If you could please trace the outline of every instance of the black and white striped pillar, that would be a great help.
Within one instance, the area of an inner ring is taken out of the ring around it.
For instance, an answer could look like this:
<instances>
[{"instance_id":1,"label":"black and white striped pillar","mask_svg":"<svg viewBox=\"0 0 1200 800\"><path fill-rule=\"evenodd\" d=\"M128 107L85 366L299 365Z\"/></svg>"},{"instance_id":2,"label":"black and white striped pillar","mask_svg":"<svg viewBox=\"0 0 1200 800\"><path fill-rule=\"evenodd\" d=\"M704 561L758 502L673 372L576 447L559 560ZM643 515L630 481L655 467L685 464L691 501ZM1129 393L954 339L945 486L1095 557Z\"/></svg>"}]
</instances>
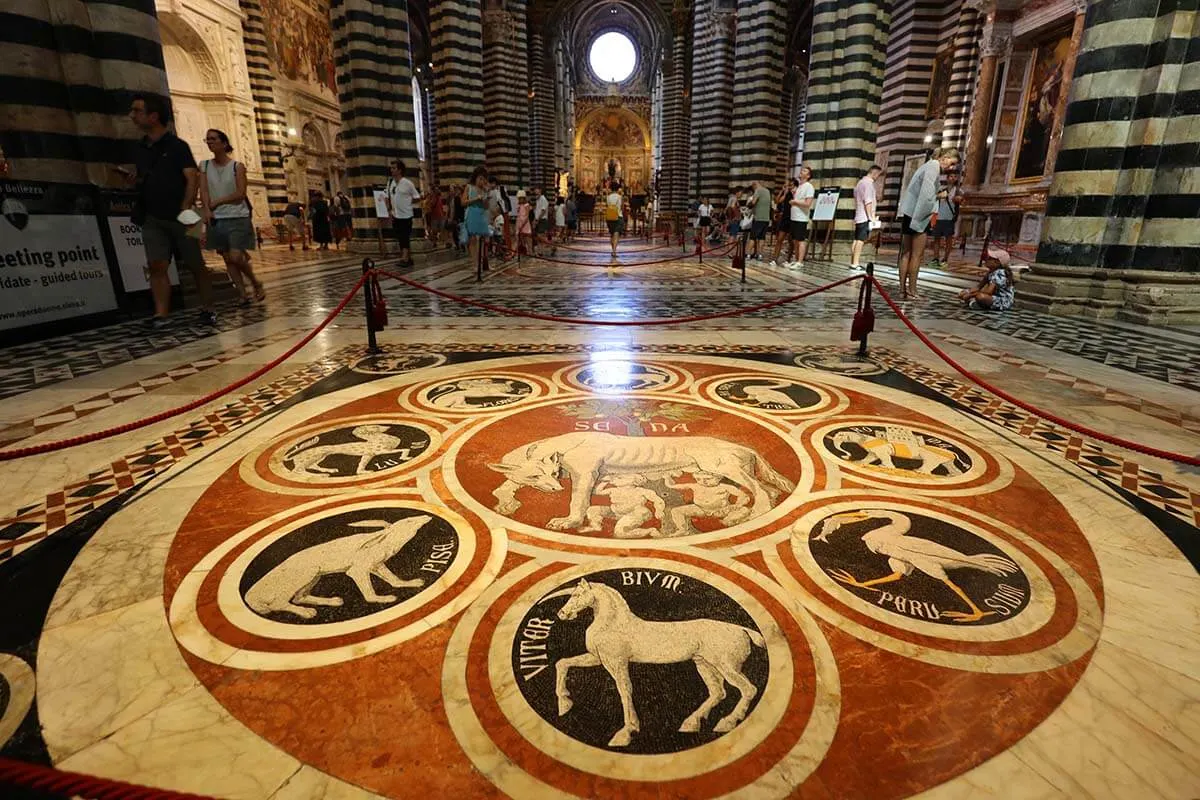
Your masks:
<instances>
[{"instance_id":1,"label":"black and white striped pillar","mask_svg":"<svg viewBox=\"0 0 1200 800\"><path fill-rule=\"evenodd\" d=\"M485 148L487 166L502 184L514 188L530 178L529 140L529 112L526 19L526 0L508 0L504 9L488 9L483 12L483 62L488 84L483 96Z\"/></svg>"},{"instance_id":2,"label":"black and white striped pillar","mask_svg":"<svg viewBox=\"0 0 1200 800\"><path fill-rule=\"evenodd\" d=\"M964 2L960 7L954 33L952 62L945 123L942 133L941 146L965 149L967 142L967 127L977 78L984 19L977 9Z\"/></svg>"},{"instance_id":3,"label":"black and white striped pillar","mask_svg":"<svg viewBox=\"0 0 1200 800\"><path fill-rule=\"evenodd\" d=\"M778 186L782 165L787 162L784 153L789 137L786 122L791 101L785 94L785 53L788 9L784 0L751 0L739 3L736 27L735 64L736 71L731 140L731 184L740 186L749 185L752 181L761 180L768 186Z\"/></svg>"},{"instance_id":4,"label":"black and white striped pillar","mask_svg":"<svg viewBox=\"0 0 1200 800\"><path fill-rule=\"evenodd\" d=\"M1200 323L1200 137L1200 17L1193 3L1159 0L1102 0L1088 5L1072 79L1061 141L1035 266L1018 287L1021 303L1053 311L1158 323Z\"/></svg>"},{"instance_id":5,"label":"black and white striped pillar","mask_svg":"<svg viewBox=\"0 0 1200 800\"><path fill-rule=\"evenodd\" d=\"M806 108L804 143L804 161L814 167L814 184L818 186L840 186L843 190L837 214L837 220L851 220L853 213L852 189L874 160L889 22L888 0L863 0L847 3L842 0L816 0L814 5L808 98ZM844 225L839 233L848 235L849 227Z\"/></svg>"},{"instance_id":6,"label":"black and white striped pillar","mask_svg":"<svg viewBox=\"0 0 1200 800\"><path fill-rule=\"evenodd\" d=\"M260 0L240 0L240 7L243 13L243 36L251 94L254 102L256 130L262 159L263 171L270 214L272 218L281 218L288 201L287 184L283 161L283 144L286 125L284 116L276 104Z\"/></svg>"},{"instance_id":7,"label":"black and white striped pillar","mask_svg":"<svg viewBox=\"0 0 1200 800\"><path fill-rule=\"evenodd\" d=\"M717 197L725 197L730 187L731 163L731 135L735 89L734 55L737 15L731 11L717 9L717 0L697 0L693 21L693 38L691 104L691 171L686 197L695 202L706 196L715 202Z\"/></svg>"},{"instance_id":8,"label":"black and white striped pillar","mask_svg":"<svg viewBox=\"0 0 1200 800\"><path fill-rule=\"evenodd\" d=\"M431 28L435 74L434 96L437 120L437 172L439 181L460 184L468 181L474 168L485 164L484 131L481 122L484 117L483 101L484 87L481 2L477 0L440 0L431 4Z\"/></svg>"},{"instance_id":9,"label":"black and white striped pillar","mask_svg":"<svg viewBox=\"0 0 1200 800\"><path fill-rule=\"evenodd\" d=\"M556 145L554 118L554 95L553 78L549 68L551 61L546 50L541 21L536 22L531 19L529 30L529 102L531 137L532 168L529 179L530 185L544 188L552 186L554 177Z\"/></svg>"},{"instance_id":10,"label":"black and white striped pillar","mask_svg":"<svg viewBox=\"0 0 1200 800\"><path fill-rule=\"evenodd\" d=\"M142 135L127 118L131 97L138 92L169 96L154 0L123 0L119 3L6 3L0 9L0 144L11 166L10 178L119 186L125 181L113 167L133 162L133 142Z\"/></svg>"},{"instance_id":11,"label":"black and white striped pillar","mask_svg":"<svg viewBox=\"0 0 1200 800\"><path fill-rule=\"evenodd\" d=\"M418 176L407 0L333 0L331 10L335 62L347 165L346 175L355 210L355 238L374 239L377 227L372 189L385 187L390 173L390 163L398 159L404 161L414 179Z\"/></svg>"},{"instance_id":12,"label":"black and white striped pillar","mask_svg":"<svg viewBox=\"0 0 1200 800\"><path fill-rule=\"evenodd\" d=\"M676 22L670 57L663 63L663 91L662 160L659 192L660 200L660 212L682 212L687 208L691 137L690 100L686 81L688 38L686 13L681 13Z\"/></svg>"}]
</instances>

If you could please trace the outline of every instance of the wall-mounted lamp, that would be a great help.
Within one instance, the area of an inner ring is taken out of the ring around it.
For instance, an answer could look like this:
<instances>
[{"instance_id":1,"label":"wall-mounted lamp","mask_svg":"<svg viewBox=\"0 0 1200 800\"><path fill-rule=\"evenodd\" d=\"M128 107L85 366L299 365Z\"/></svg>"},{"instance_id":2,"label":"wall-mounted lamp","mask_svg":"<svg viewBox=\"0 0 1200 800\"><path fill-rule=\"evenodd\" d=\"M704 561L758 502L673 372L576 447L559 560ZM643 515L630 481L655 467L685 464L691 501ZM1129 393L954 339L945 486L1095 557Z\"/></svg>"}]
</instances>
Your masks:
<instances>
[{"instance_id":1,"label":"wall-mounted lamp","mask_svg":"<svg viewBox=\"0 0 1200 800\"><path fill-rule=\"evenodd\" d=\"M994 142L994 136L990 135L986 137L986 143L990 148Z\"/></svg>"}]
</instances>

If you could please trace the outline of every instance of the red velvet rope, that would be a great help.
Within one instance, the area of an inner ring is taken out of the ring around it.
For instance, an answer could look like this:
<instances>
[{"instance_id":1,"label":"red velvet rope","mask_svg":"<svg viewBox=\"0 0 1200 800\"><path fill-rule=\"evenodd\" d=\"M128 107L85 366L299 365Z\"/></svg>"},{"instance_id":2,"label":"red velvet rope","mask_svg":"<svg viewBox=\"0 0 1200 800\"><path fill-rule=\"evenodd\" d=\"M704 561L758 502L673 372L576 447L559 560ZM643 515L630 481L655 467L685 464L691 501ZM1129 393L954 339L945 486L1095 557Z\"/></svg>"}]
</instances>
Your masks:
<instances>
[{"instance_id":1,"label":"red velvet rope","mask_svg":"<svg viewBox=\"0 0 1200 800\"><path fill-rule=\"evenodd\" d=\"M675 325L743 315L787 304L836 287L855 280L860 280L861 276L853 275L815 289L753 306L739 308L724 312L684 317L647 320L604 320L556 316L517 310L477 301L441 290L383 269L377 269L378 273L394 279L412 287L461 304L505 315L567 324L630 327L662 325Z\"/></svg>"},{"instance_id":2,"label":"red velvet rope","mask_svg":"<svg viewBox=\"0 0 1200 800\"><path fill-rule=\"evenodd\" d=\"M1151 456L1192 466L1200 466L1200 458L1158 449L1113 436L1067 420L1019 399L986 381L957 362L933 342L914 324L884 289L876 278L870 277L880 294L898 317L923 343L946 363L966 378L989 392L1026 411L1062 427L1101 441Z\"/></svg>"},{"instance_id":3,"label":"red velvet rope","mask_svg":"<svg viewBox=\"0 0 1200 800\"><path fill-rule=\"evenodd\" d=\"M369 276L365 273L339 304L320 324L280 356L236 382L188 403L159 413L152 416L110 428L70 438L12 450L0 451L0 462L51 452L108 438L138 429L179 415L195 409L223 396L255 380L273 369L296 353L332 322L357 293Z\"/></svg>"},{"instance_id":4,"label":"red velvet rope","mask_svg":"<svg viewBox=\"0 0 1200 800\"><path fill-rule=\"evenodd\" d=\"M211 800L202 796L134 785L128 783L63 771L0 757L0 796L6 796L3 790L4 786L25 788L68 797L80 797L89 800Z\"/></svg>"}]
</instances>

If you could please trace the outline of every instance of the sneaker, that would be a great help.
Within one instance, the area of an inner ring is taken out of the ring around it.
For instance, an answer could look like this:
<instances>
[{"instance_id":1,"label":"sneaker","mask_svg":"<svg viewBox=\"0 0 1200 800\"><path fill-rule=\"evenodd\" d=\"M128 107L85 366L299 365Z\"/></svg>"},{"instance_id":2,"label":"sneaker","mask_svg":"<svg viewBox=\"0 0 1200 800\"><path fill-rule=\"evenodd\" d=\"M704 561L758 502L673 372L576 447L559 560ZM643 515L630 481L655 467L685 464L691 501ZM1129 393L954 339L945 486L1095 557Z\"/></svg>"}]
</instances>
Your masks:
<instances>
[{"instance_id":1,"label":"sneaker","mask_svg":"<svg viewBox=\"0 0 1200 800\"><path fill-rule=\"evenodd\" d=\"M774 268L779 266L776 260L772 260L769 264L769 266ZM784 265L786 268L787 264L785 261Z\"/></svg>"},{"instance_id":2,"label":"sneaker","mask_svg":"<svg viewBox=\"0 0 1200 800\"><path fill-rule=\"evenodd\" d=\"M148 327L153 331L158 332L163 331L170 327L170 321L168 317L163 317L153 316L148 321Z\"/></svg>"},{"instance_id":3,"label":"sneaker","mask_svg":"<svg viewBox=\"0 0 1200 800\"><path fill-rule=\"evenodd\" d=\"M211 327L215 327L217 324L217 317L214 312L207 310L202 310L200 313L200 320L202 324Z\"/></svg>"}]
</instances>

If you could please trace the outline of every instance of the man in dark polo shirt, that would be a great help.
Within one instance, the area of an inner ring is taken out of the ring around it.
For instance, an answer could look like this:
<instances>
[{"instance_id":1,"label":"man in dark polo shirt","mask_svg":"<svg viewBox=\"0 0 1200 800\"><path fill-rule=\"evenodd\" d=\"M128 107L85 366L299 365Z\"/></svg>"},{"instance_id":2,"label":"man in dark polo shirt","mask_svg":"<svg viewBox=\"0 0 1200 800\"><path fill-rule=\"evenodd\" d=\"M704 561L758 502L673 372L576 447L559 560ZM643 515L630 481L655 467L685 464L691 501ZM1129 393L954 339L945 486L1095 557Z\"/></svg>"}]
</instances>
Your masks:
<instances>
[{"instance_id":1,"label":"man in dark polo shirt","mask_svg":"<svg viewBox=\"0 0 1200 800\"><path fill-rule=\"evenodd\" d=\"M146 135L136 147L136 185L138 196L132 220L141 225L149 272L149 282L156 309L151 324L156 330L165 327L170 309L170 287L168 268L173 254L179 263L191 269L195 277L201 304L201 322L211 326L216 324L216 317L211 308L212 291L211 278L203 260L198 237L189 235L190 226L177 219L183 211L193 211L200 176L189 146L167 128L173 119L169 100L156 95L138 95L132 99L129 118Z\"/></svg>"}]
</instances>

